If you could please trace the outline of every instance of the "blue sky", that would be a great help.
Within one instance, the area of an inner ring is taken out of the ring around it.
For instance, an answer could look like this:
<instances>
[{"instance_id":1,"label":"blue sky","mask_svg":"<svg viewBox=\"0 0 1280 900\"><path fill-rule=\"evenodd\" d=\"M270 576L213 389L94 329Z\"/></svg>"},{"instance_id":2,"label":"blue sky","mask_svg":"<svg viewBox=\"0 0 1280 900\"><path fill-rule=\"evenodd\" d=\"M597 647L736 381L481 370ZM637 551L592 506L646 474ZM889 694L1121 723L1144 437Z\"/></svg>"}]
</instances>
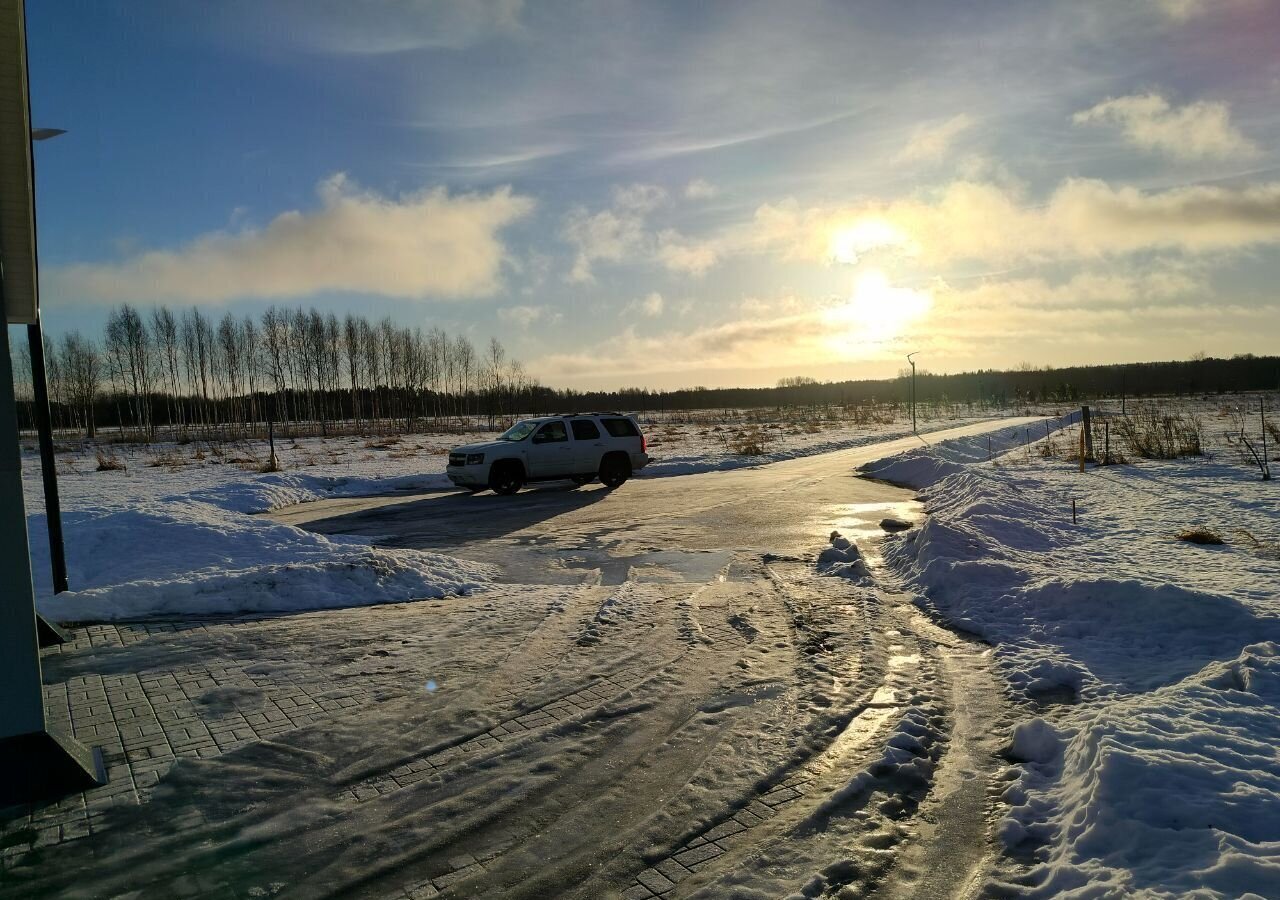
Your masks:
<instances>
[{"instance_id":1,"label":"blue sky","mask_svg":"<svg viewBox=\"0 0 1280 900\"><path fill-rule=\"evenodd\" d=\"M1275 352L1280 324L1280 5L1263 0L1071 0L1067 2L521 2L514 0L73 1L28 5L33 121L70 132L36 147L42 302L48 329L97 328L113 303L197 305L209 312L258 313L271 303L315 306L500 339L545 383L574 386L767 384L786 374L831 378L894 375L911 349L930 370Z\"/></svg>"}]
</instances>

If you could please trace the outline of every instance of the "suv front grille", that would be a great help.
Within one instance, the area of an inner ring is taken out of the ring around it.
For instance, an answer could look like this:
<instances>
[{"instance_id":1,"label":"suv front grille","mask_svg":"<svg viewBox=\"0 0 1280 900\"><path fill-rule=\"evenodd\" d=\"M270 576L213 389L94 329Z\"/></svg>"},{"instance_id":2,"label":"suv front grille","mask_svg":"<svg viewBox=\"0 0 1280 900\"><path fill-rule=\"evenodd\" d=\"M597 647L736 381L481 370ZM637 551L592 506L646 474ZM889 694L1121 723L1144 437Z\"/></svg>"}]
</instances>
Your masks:
<instances>
[{"instance_id":1,"label":"suv front grille","mask_svg":"<svg viewBox=\"0 0 1280 900\"><path fill-rule=\"evenodd\" d=\"M465 465L466 461L466 455L462 453L454 453L450 452L448 459L448 465L461 467Z\"/></svg>"}]
</instances>

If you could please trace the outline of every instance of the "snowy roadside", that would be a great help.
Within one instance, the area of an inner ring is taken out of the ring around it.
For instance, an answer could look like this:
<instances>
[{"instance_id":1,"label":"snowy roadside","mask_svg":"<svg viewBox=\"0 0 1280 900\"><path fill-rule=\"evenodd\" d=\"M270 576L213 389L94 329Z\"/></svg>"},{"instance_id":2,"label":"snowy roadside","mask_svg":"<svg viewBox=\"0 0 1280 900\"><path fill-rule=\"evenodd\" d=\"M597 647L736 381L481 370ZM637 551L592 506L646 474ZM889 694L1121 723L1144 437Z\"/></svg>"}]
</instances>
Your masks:
<instances>
[{"instance_id":1,"label":"snowy roadside","mask_svg":"<svg viewBox=\"0 0 1280 900\"><path fill-rule=\"evenodd\" d=\"M909 424L905 423L871 424L811 432L794 431L767 438L759 454L745 455L728 450L721 435L702 430L700 434L683 433L675 441L661 429L647 430L653 461L642 471L642 477L668 477L745 468L820 454L840 451L910 436L913 432ZM991 419L997 416L963 416L920 423L919 434L925 434Z\"/></svg>"},{"instance_id":2,"label":"snowy roadside","mask_svg":"<svg viewBox=\"0 0 1280 900\"><path fill-rule=\"evenodd\" d=\"M448 447L475 437L443 434L385 438L340 437L278 442L283 472L258 473L266 449L258 444L106 446L103 452L118 469L99 471L98 448L85 446L58 456L70 591L53 596L38 458L30 447L24 457L24 483L38 604L42 613L59 622L106 621L148 617L288 611L395 602L465 593L492 583L494 574L488 567L437 553L375 548L357 539L318 535L254 515L313 500L408 491L452 490L444 472ZM732 468L840 449L901 435L904 425L843 423L809 432L795 428L770 438L767 457L732 455L715 427L665 424L654 443L680 447L683 455L668 457L655 447L654 475L676 475ZM934 420L928 427L949 427L956 420Z\"/></svg>"},{"instance_id":3,"label":"snowy roadside","mask_svg":"<svg viewBox=\"0 0 1280 900\"><path fill-rule=\"evenodd\" d=\"M997 666L1029 714L1013 731L1005 799L1011 807L999 831L1012 865L1003 888L1033 897L1160 896L1269 896L1280 881L1280 629L1280 499L1274 482L1263 482L1222 447L1206 457L1079 470L1005 434L1007 451L990 461L986 438L949 443L869 464L865 474L918 488L930 514L921 530L886 539L886 562L927 609L994 644ZM1228 538L1220 547L1177 540L1180 530L1205 525Z\"/></svg>"},{"instance_id":4,"label":"snowy roadside","mask_svg":"<svg viewBox=\"0 0 1280 900\"><path fill-rule=\"evenodd\" d=\"M28 515L28 526L40 612L57 621L71 622L320 609L437 598L469 592L492 583L494 572L487 566L437 553L377 548L357 539L319 535L253 515L292 504L331 497L447 487L444 475L419 469L443 468L443 458L424 446L405 453L369 452L363 439L339 438L298 443L285 451L306 469L267 474L252 471L251 460L206 459L202 448L163 446L111 451L124 469L100 472L90 450L58 456L70 591L52 595L46 518L42 511ZM24 471L28 508L42 510L38 460L28 454Z\"/></svg>"}]
</instances>

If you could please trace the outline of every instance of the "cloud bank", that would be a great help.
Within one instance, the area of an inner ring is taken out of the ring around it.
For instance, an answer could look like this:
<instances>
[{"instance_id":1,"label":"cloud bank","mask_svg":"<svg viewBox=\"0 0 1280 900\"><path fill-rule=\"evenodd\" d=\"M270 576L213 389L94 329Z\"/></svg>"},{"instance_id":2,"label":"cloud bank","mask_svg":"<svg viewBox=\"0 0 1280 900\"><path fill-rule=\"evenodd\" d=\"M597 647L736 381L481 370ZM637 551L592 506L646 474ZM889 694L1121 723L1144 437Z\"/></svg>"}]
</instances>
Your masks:
<instances>
[{"instance_id":1,"label":"cloud bank","mask_svg":"<svg viewBox=\"0 0 1280 900\"><path fill-rule=\"evenodd\" d=\"M533 211L533 201L504 187L485 194L448 194L442 187L390 198L356 187L341 173L319 184L320 208L310 212L283 212L262 229L207 234L176 250L152 250L116 263L75 265L52 270L45 276L50 289L65 298L102 301L222 302L242 298L284 299L326 292L357 292L408 299L476 297L492 294L500 286L500 269L507 251L499 236L502 229Z\"/></svg>"},{"instance_id":2,"label":"cloud bank","mask_svg":"<svg viewBox=\"0 0 1280 900\"><path fill-rule=\"evenodd\" d=\"M1225 103L1200 101L1175 108L1162 96L1150 93L1110 98L1089 109L1075 113L1072 120L1077 124L1104 124L1117 126L1128 144L1147 152L1161 154L1177 160L1222 159L1238 157L1256 157L1260 152L1257 146L1231 124L1229 107Z\"/></svg>"},{"instance_id":3,"label":"cloud bank","mask_svg":"<svg viewBox=\"0 0 1280 900\"><path fill-rule=\"evenodd\" d=\"M1192 254L1246 249L1251 246L1280 243L1280 182L1232 187L1199 185L1149 192L1092 179L1070 179L1062 183L1043 204L1033 204L1016 191L989 183L958 181L924 197L836 207L802 208L792 201L758 208L751 241L756 250L773 252L792 260L824 261L830 258L831 236L852 227L883 236L879 247L865 246L864 251L883 250L917 257L924 265L940 265L963 259L1002 264L1113 257L1151 250L1174 250Z\"/></svg>"}]
</instances>

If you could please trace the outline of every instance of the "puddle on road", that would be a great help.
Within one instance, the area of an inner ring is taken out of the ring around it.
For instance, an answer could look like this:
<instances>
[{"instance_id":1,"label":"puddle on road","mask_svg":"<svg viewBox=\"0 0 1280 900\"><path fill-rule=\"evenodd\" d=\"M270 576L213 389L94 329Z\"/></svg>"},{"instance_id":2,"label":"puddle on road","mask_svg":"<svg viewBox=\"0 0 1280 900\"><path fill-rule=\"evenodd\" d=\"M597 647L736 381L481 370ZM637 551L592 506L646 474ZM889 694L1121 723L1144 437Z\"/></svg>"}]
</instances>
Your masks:
<instances>
[{"instance_id":1,"label":"puddle on road","mask_svg":"<svg viewBox=\"0 0 1280 900\"><path fill-rule=\"evenodd\" d=\"M670 583L688 582L699 583L727 580L733 553L725 550L689 551L658 550L627 553L604 550L582 550L559 556L557 561L564 569L599 571L601 583L605 585L621 584L627 581Z\"/></svg>"},{"instance_id":2,"label":"puddle on road","mask_svg":"<svg viewBox=\"0 0 1280 900\"><path fill-rule=\"evenodd\" d=\"M604 585L619 585L628 581L654 583L700 583L748 580L749 570L735 561L733 552L728 550L691 550L607 549L588 545L571 547L548 545L540 541L518 541L506 545L469 548L467 557L497 566L503 582L525 584L577 584L598 582Z\"/></svg>"}]
</instances>

